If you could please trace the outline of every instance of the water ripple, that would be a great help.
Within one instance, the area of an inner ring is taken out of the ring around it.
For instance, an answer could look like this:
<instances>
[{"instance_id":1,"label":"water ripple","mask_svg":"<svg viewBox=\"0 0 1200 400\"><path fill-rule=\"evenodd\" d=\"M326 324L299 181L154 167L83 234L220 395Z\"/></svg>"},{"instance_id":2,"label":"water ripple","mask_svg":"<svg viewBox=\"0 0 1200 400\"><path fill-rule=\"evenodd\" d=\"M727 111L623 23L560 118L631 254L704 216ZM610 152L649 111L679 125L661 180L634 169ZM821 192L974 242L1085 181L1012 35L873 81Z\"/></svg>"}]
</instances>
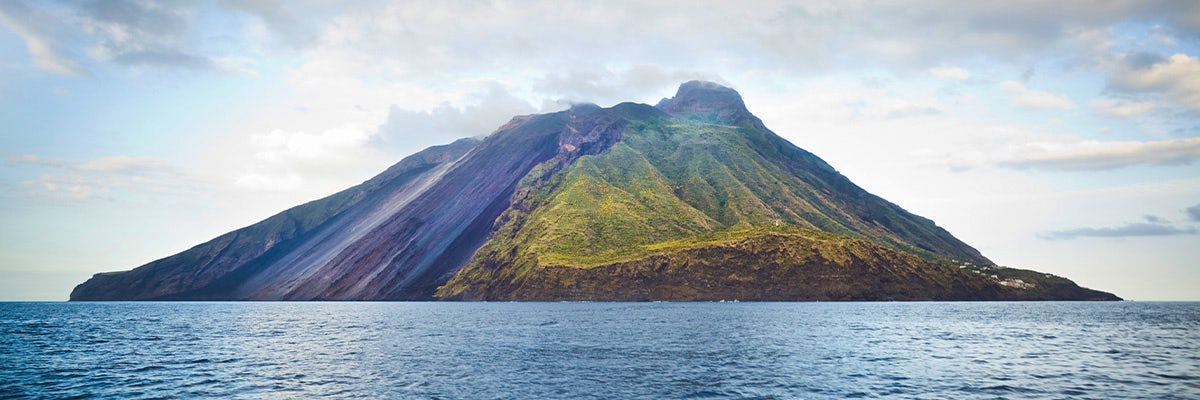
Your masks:
<instances>
[{"instance_id":1,"label":"water ripple","mask_svg":"<svg viewBox=\"0 0 1200 400\"><path fill-rule=\"evenodd\" d=\"M1200 304L1196 303L509 303L0 303L0 398L297 398L695 398L779 399L794 398L1200 398Z\"/></svg>"}]
</instances>

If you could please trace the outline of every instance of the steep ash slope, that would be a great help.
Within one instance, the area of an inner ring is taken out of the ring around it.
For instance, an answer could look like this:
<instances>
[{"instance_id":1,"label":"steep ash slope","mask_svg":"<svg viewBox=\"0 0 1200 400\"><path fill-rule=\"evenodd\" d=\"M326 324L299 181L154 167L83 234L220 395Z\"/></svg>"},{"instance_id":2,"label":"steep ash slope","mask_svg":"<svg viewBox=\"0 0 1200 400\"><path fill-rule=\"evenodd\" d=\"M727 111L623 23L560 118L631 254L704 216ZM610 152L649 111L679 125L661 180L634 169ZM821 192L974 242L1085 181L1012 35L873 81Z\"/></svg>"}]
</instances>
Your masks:
<instances>
[{"instance_id":1,"label":"steep ash slope","mask_svg":"<svg viewBox=\"0 0 1200 400\"><path fill-rule=\"evenodd\" d=\"M509 204L510 196L518 181L537 165L547 168L570 164L578 155L602 152L610 143L602 133L625 122L594 105L582 105L557 113L517 117L482 141L465 139L446 146L433 147L409 157L362 185L286 211L188 250L129 271L98 274L74 289L71 300L207 300L379 300L426 299L469 259L490 234L494 220Z\"/></svg>"},{"instance_id":2,"label":"steep ash slope","mask_svg":"<svg viewBox=\"0 0 1200 400\"><path fill-rule=\"evenodd\" d=\"M320 232L334 225L347 225L351 215L370 214L386 198L426 185L437 174L437 170L451 164L478 144L476 139L463 139L448 145L432 147L402 160L379 175L359 185L330 196L289 209L260 222L226 234L182 252L128 271L97 274L74 289L70 296L71 300L140 300L163 299L233 299L227 292L221 292L215 288L229 286L231 278L243 274L247 265L277 256L281 249L300 247L299 242L311 241Z\"/></svg>"}]
</instances>

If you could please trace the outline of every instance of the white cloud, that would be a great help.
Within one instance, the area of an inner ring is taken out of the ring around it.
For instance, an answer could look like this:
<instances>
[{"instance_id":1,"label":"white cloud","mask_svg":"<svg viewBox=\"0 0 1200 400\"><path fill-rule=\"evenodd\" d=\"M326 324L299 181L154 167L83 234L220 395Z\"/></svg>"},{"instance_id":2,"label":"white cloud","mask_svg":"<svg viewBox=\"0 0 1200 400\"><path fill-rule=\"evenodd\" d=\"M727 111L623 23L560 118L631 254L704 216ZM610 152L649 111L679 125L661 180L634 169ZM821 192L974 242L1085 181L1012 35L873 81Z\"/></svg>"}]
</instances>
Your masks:
<instances>
[{"instance_id":1,"label":"white cloud","mask_svg":"<svg viewBox=\"0 0 1200 400\"><path fill-rule=\"evenodd\" d=\"M1153 109L1155 106L1153 102L1145 101L1134 101L1104 97L1092 101L1091 104L1100 114L1111 117L1123 118L1127 118L1143 114Z\"/></svg>"},{"instance_id":2,"label":"white cloud","mask_svg":"<svg viewBox=\"0 0 1200 400\"><path fill-rule=\"evenodd\" d=\"M998 161L997 165L1010 168L1048 170L1103 170L1142 165L1174 166L1191 164L1200 159L1200 138L1186 138L1161 141L1141 142L1111 142L1081 141L1073 143L1029 143L1010 149L1011 155Z\"/></svg>"},{"instance_id":3,"label":"white cloud","mask_svg":"<svg viewBox=\"0 0 1200 400\"><path fill-rule=\"evenodd\" d=\"M9 162L17 164L34 165L56 170L22 182L27 197L36 201L41 200L75 202L103 199L111 200L132 192L159 193L170 193L195 190L199 185L195 180L182 174L166 162L155 158L126 156L108 156L75 163L33 155L24 155L6 158Z\"/></svg>"},{"instance_id":4,"label":"white cloud","mask_svg":"<svg viewBox=\"0 0 1200 400\"><path fill-rule=\"evenodd\" d=\"M0 25L7 27L19 35L23 39L30 54L33 66L60 74L79 76L87 75L86 69L69 55L60 42L53 37L54 17L42 11L31 10L20 1L2 1L0 5Z\"/></svg>"},{"instance_id":5,"label":"white cloud","mask_svg":"<svg viewBox=\"0 0 1200 400\"><path fill-rule=\"evenodd\" d=\"M429 110L412 110L393 105L390 109L386 120L379 128L373 142L401 154L411 153L429 146L448 143L458 138L481 136L487 135L516 115L528 114L538 111L526 101L514 96L500 84L493 82L486 84L485 90L461 102L466 104L456 105L445 102Z\"/></svg>"},{"instance_id":6,"label":"white cloud","mask_svg":"<svg viewBox=\"0 0 1200 400\"><path fill-rule=\"evenodd\" d=\"M59 160L51 159L31 154L24 154L26 155L12 156L7 156L5 157L9 162L21 164L27 164L40 165L54 167L67 167L67 164Z\"/></svg>"},{"instance_id":7,"label":"white cloud","mask_svg":"<svg viewBox=\"0 0 1200 400\"><path fill-rule=\"evenodd\" d=\"M303 184L304 180L299 174L293 173L287 173L273 174L257 172L249 172L240 174L236 177L234 182L236 186L256 190L279 191L292 191L300 188Z\"/></svg>"},{"instance_id":8,"label":"white cloud","mask_svg":"<svg viewBox=\"0 0 1200 400\"><path fill-rule=\"evenodd\" d=\"M880 121L906 119L927 119L945 116L949 107L931 90L898 90L876 80L853 77L838 77L808 81L802 84L786 88L759 88L741 91L750 111L765 119L769 115L786 115L786 119L808 124L827 123L849 126L866 121Z\"/></svg>"},{"instance_id":9,"label":"white cloud","mask_svg":"<svg viewBox=\"0 0 1200 400\"><path fill-rule=\"evenodd\" d=\"M243 74L253 73L243 58L228 53L245 48L229 48L215 39L222 38L222 34L194 29L198 21L217 18L203 13L212 11L188 2L170 2L164 3L128 0L40 4L33 10L20 0L0 2L0 24L16 32L25 42L34 67L66 75L85 76L90 73L80 61L80 56L132 68L178 69Z\"/></svg>"},{"instance_id":10,"label":"white cloud","mask_svg":"<svg viewBox=\"0 0 1200 400\"><path fill-rule=\"evenodd\" d=\"M122 173L126 174L151 171L169 171L170 167L164 162L157 159L145 157L117 156L109 156L91 160L78 165L78 170L112 173Z\"/></svg>"},{"instance_id":11,"label":"white cloud","mask_svg":"<svg viewBox=\"0 0 1200 400\"><path fill-rule=\"evenodd\" d=\"M957 81L967 80L971 77L970 73L964 69L957 67L950 67L942 66L929 69L928 72L931 76L942 79Z\"/></svg>"},{"instance_id":12,"label":"white cloud","mask_svg":"<svg viewBox=\"0 0 1200 400\"><path fill-rule=\"evenodd\" d=\"M866 107L861 113L869 118L890 119L917 117L924 117L940 115L945 111L943 107L938 101L934 100L882 98L865 101Z\"/></svg>"},{"instance_id":13,"label":"white cloud","mask_svg":"<svg viewBox=\"0 0 1200 400\"><path fill-rule=\"evenodd\" d=\"M254 162L242 170L235 172L234 181L235 186L252 189L284 191L298 189L310 179L332 176L358 169L363 162L374 160L375 153L367 146L371 136L367 130L351 125L347 125L315 133L309 133L301 131L287 131L278 129L265 133L251 135L248 139L249 144L254 150L253 156Z\"/></svg>"},{"instance_id":14,"label":"white cloud","mask_svg":"<svg viewBox=\"0 0 1200 400\"><path fill-rule=\"evenodd\" d=\"M41 199L76 201L86 201L100 198L102 192L108 192L106 188L101 187L102 183L77 174L69 175L59 175L51 174L42 176L36 179L23 182L24 186L31 191L31 195Z\"/></svg>"},{"instance_id":15,"label":"white cloud","mask_svg":"<svg viewBox=\"0 0 1200 400\"><path fill-rule=\"evenodd\" d=\"M198 12L191 5L183 3L165 4L127 0L114 0L102 2L79 3L75 11L75 21L90 38L89 53L93 58L131 67L172 68L201 71L220 71L219 67L211 58L200 51L199 47L187 42L195 34L190 30Z\"/></svg>"},{"instance_id":16,"label":"white cloud","mask_svg":"<svg viewBox=\"0 0 1200 400\"><path fill-rule=\"evenodd\" d=\"M247 13L256 17L288 47L292 49L299 49L309 46L317 39L321 18L313 18L311 14L306 19L295 2L243 0L221 0L220 5L227 8Z\"/></svg>"},{"instance_id":17,"label":"white cloud","mask_svg":"<svg viewBox=\"0 0 1200 400\"><path fill-rule=\"evenodd\" d=\"M1165 94L1175 101L1195 111L1200 111L1200 58L1190 56L1186 54L1175 54L1167 58L1147 65L1134 59L1128 59L1118 67L1116 72L1111 76L1110 85L1119 90L1138 92L1157 92Z\"/></svg>"},{"instance_id":18,"label":"white cloud","mask_svg":"<svg viewBox=\"0 0 1200 400\"><path fill-rule=\"evenodd\" d=\"M1089 227L1052 231L1038 235L1042 238L1048 240L1073 239L1089 237L1112 238L1143 237L1183 235L1195 235L1198 231L1194 228L1179 228L1157 221L1137 222L1115 227L1093 228Z\"/></svg>"},{"instance_id":19,"label":"white cloud","mask_svg":"<svg viewBox=\"0 0 1200 400\"><path fill-rule=\"evenodd\" d=\"M284 164L300 162L317 162L322 163L339 162L354 158L353 153L361 148L369 138L365 130L352 126L345 126L315 134L300 132L289 132L277 130L264 134L255 135L250 138L251 145L258 147L259 151L255 153L255 159L274 164Z\"/></svg>"},{"instance_id":20,"label":"white cloud","mask_svg":"<svg viewBox=\"0 0 1200 400\"><path fill-rule=\"evenodd\" d=\"M960 67L948 67L982 55L1015 62L1036 61L1048 51L1052 57L1076 44L1080 32L1102 32L1118 21L1160 20L1163 28L1195 33L1199 5L1167 0L1117 1L1098 6L1085 2L1066 1L1049 4L1022 2L992 4L935 0L893 3L802 3L766 1L743 4L715 2L699 6L683 1L566 3L547 1L512 3L405 2L365 1L350 5L313 2L221 1L218 7L198 3L123 1L67 3L59 7L67 17L23 26L54 26L74 32L76 41L25 32L23 38L39 37L45 65L71 71L70 58L52 50L72 45L89 49L94 58L132 67L175 67L223 71L217 60L237 55L310 54L340 47L345 55L371 60L376 69L408 77L499 70L575 70L591 65L629 67L637 62L674 70L781 69L809 71L880 65L924 71L946 79L961 80L970 75ZM8 1L5 10L28 9L19 2ZM250 42L230 46L233 41Z\"/></svg>"},{"instance_id":21,"label":"white cloud","mask_svg":"<svg viewBox=\"0 0 1200 400\"><path fill-rule=\"evenodd\" d=\"M1056 109L1065 110L1072 109L1076 106L1070 99L1063 95L1029 89L1019 82L1013 81L1005 81L1000 85L1004 90L1013 104L1020 107L1032 109Z\"/></svg>"},{"instance_id":22,"label":"white cloud","mask_svg":"<svg viewBox=\"0 0 1200 400\"><path fill-rule=\"evenodd\" d=\"M368 125L373 121L385 120L376 128L365 128L357 124L345 124L314 132L306 129L273 129L267 132L248 135L244 140L252 150L250 161L228 171L235 187L255 190L292 191L316 194L338 189L345 185L375 174L405 156L430 146L445 144L462 137L486 135L514 116L538 111L525 100L515 97L502 84L487 80L467 84L478 86L482 89L461 96L454 102L444 101L429 109L408 109L394 103L382 119L377 112L367 112L365 107L351 105L356 93L383 95L373 88L366 87L347 89L344 85L340 90L348 95L332 96L328 103L309 102L294 126L320 126L344 118ZM306 90L329 86L329 81L304 78L301 84ZM379 99L395 98L410 104L419 104L428 100L393 96L406 93L402 91Z\"/></svg>"},{"instance_id":23,"label":"white cloud","mask_svg":"<svg viewBox=\"0 0 1200 400\"><path fill-rule=\"evenodd\" d=\"M687 70L670 70L651 65L638 65L617 71L601 66L568 71L564 73L551 73L539 79L536 84L536 90L556 99L581 102L606 103L635 100L645 96L652 96L667 93L683 82L696 79L723 82L721 78L709 73Z\"/></svg>"},{"instance_id":24,"label":"white cloud","mask_svg":"<svg viewBox=\"0 0 1200 400\"><path fill-rule=\"evenodd\" d=\"M122 156L105 156L78 163L72 163L61 160L49 158L31 154L16 156L5 156L7 160L14 163L37 165L75 171L126 175L149 174L175 174L174 168L164 161L148 157Z\"/></svg>"}]
</instances>

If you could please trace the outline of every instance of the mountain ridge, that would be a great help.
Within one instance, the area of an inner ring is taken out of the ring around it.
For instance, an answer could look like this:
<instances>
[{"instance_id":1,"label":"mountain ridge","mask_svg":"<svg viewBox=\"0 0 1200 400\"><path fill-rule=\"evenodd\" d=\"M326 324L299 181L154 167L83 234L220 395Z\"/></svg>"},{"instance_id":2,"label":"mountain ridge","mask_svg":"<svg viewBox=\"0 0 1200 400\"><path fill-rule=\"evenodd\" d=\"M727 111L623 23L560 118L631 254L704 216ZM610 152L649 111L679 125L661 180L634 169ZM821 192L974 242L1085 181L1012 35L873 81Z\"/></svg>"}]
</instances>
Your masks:
<instances>
[{"instance_id":1,"label":"mountain ridge","mask_svg":"<svg viewBox=\"0 0 1200 400\"><path fill-rule=\"evenodd\" d=\"M1007 285L1000 275L977 273L993 262L931 221L863 190L818 157L777 136L749 112L737 91L714 83L691 81L655 106L624 102L608 108L582 103L560 112L515 117L482 140L466 140L416 153L363 184L285 212L186 251L127 272L98 274L72 291L71 300L417 300L440 299L481 300L702 300L731 295L745 300L1116 299L1109 293L1050 288L1063 283L1026 274L1034 282ZM844 273L819 273L824 268L840 268ZM637 294L614 288L639 288ZM603 271L626 271L629 277Z\"/></svg>"}]
</instances>

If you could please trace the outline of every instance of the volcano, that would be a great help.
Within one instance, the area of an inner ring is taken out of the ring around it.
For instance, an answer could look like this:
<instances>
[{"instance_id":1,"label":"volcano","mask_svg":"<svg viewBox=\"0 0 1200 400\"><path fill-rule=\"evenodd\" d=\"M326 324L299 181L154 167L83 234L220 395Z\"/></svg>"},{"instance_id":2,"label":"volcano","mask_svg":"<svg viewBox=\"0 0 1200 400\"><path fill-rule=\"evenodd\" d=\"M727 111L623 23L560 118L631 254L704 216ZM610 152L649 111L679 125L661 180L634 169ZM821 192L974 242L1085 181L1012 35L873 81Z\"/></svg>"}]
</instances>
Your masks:
<instances>
[{"instance_id":1,"label":"volcano","mask_svg":"<svg viewBox=\"0 0 1200 400\"><path fill-rule=\"evenodd\" d=\"M413 154L366 182L330 196L295 207L182 252L127 271L97 274L74 289L70 300L679 300L803 301L808 300L1120 300L1112 294L1079 287L1068 279L1038 272L999 266L931 221L861 189L821 159L776 135L748 110L737 91L714 83L691 81L655 106L625 102L608 108L584 103L559 112L515 117L482 140L464 139Z\"/></svg>"}]
</instances>

